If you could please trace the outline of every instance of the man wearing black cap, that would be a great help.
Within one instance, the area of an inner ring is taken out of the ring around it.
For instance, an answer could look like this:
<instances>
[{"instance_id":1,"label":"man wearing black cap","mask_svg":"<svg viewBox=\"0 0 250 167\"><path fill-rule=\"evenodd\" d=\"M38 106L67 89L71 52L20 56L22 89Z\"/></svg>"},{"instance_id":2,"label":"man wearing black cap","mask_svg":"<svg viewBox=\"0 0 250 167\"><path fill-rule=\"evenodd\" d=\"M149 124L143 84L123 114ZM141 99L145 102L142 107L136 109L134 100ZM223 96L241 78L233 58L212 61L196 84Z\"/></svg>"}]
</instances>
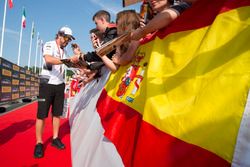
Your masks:
<instances>
[{"instance_id":1,"label":"man wearing black cap","mask_svg":"<svg viewBox=\"0 0 250 167\"><path fill-rule=\"evenodd\" d=\"M75 39L72 34L72 30L68 27L63 27L57 32L55 40L51 41L45 43L43 50L43 55L44 61L43 68L41 73L39 89L38 106L37 116L36 123L36 143L34 153L34 158L40 158L44 155L42 135L44 130L45 120L48 116L50 106L52 106L53 126L53 139L51 145L61 150L65 148L65 146L58 137L59 130L60 124L60 117L63 111L64 95L65 84L64 81L64 69L62 64L61 59L65 58L66 54L64 49L70 41Z\"/></svg>"}]
</instances>

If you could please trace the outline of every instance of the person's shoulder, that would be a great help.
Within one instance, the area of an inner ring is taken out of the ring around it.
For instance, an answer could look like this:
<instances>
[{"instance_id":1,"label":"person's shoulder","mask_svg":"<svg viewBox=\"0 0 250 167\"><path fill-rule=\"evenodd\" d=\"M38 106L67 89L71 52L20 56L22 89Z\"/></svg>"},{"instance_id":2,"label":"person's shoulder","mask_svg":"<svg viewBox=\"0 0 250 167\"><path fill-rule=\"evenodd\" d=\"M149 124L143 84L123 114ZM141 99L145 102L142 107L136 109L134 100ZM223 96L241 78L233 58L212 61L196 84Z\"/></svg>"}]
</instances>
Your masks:
<instances>
[{"instance_id":1,"label":"person's shoulder","mask_svg":"<svg viewBox=\"0 0 250 167\"><path fill-rule=\"evenodd\" d=\"M106 32L116 32L117 31L117 27L115 23L109 23L106 30L108 31Z\"/></svg>"},{"instance_id":2,"label":"person's shoulder","mask_svg":"<svg viewBox=\"0 0 250 167\"><path fill-rule=\"evenodd\" d=\"M45 45L55 45L57 43L54 41L49 41L45 42Z\"/></svg>"},{"instance_id":3,"label":"person's shoulder","mask_svg":"<svg viewBox=\"0 0 250 167\"><path fill-rule=\"evenodd\" d=\"M50 52L53 50L54 50L55 46L56 46L56 42L54 41L49 41L45 43L43 48L45 53L46 51Z\"/></svg>"},{"instance_id":4,"label":"person's shoulder","mask_svg":"<svg viewBox=\"0 0 250 167\"><path fill-rule=\"evenodd\" d=\"M118 26L116 24L112 22L113 23L110 23L108 24L108 28L116 28Z\"/></svg>"},{"instance_id":5,"label":"person's shoulder","mask_svg":"<svg viewBox=\"0 0 250 167\"><path fill-rule=\"evenodd\" d=\"M107 29L107 33L105 34L110 35L117 34L117 28L115 27L108 27Z\"/></svg>"},{"instance_id":6,"label":"person's shoulder","mask_svg":"<svg viewBox=\"0 0 250 167\"><path fill-rule=\"evenodd\" d=\"M44 46L47 47L51 47L51 48L55 46L56 44L56 42L54 41L49 41L45 43Z\"/></svg>"},{"instance_id":7,"label":"person's shoulder","mask_svg":"<svg viewBox=\"0 0 250 167\"><path fill-rule=\"evenodd\" d=\"M56 41L54 40L50 41L45 42L48 44L55 45L56 43Z\"/></svg>"}]
</instances>

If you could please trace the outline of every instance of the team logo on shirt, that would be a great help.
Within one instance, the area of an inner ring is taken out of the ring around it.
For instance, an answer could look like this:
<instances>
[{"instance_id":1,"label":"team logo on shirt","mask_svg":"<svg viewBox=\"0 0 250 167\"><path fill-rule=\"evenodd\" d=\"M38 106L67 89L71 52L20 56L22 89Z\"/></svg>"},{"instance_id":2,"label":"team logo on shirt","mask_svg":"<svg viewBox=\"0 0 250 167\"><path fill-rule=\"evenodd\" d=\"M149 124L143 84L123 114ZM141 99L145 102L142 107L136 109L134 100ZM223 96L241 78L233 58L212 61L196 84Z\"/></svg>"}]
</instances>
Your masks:
<instances>
[{"instance_id":1,"label":"team logo on shirt","mask_svg":"<svg viewBox=\"0 0 250 167\"><path fill-rule=\"evenodd\" d=\"M52 48L52 46L48 44L47 44L44 49L46 51L50 51Z\"/></svg>"}]
</instances>

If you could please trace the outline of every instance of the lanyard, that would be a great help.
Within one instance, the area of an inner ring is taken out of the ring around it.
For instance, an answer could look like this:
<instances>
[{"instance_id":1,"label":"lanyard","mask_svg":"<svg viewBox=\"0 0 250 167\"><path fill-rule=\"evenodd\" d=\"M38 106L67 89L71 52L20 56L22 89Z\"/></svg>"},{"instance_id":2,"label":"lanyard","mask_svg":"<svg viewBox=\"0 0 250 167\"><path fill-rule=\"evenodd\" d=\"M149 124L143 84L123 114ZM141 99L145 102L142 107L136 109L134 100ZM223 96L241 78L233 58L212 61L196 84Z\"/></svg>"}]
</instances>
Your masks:
<instances>
[{"instance_id":1,"label":"lanyard","mask_svg":"<svg viewBox=\"0 0 250 167\"><path fill-rule=\"evenodd\" d=\"M60 57L61 60L63 58L64 50L62 48L62 53L61 55L61 50L58 44L56 42L58 50ZM62 73L62 65L60 65L60 73Z\"/></svg>"},{"instance_id":2,"label":"lanyard","mask_svg":"<svg viewBox=\"0 0 250 167\"><path fill-rule=\"evenodd\" d=\"M64 50L62 48L62 53L61 55L61 50L58 44L57 45L57 46L61 60L63 58Z\"/></svg>"}]
</instances>

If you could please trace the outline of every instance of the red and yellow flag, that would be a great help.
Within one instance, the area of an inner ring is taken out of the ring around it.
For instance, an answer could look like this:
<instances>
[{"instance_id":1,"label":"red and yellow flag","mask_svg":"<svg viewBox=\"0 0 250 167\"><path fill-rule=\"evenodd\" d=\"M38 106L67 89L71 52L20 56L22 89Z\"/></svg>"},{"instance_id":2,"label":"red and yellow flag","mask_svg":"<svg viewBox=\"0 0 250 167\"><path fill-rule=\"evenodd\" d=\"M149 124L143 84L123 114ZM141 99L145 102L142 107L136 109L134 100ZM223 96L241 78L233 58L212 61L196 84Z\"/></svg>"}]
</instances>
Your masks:
<instances>
[{"instance_id":1,"label":"red and yellow flag","mask_svg":"<svg viewBox=\"0 0 250 167\"><path fill-rule=\"evenodd\" d=\"M114 143L126 166L155 166L159 167L174 166L231 166L238 133L243 115L250 86L250 50L248 45L250 37L250 0L200 0L189 9L168 27L160 31L154 36L146 41L139 47L132 63L119 69L115 74L111 75L99 100L97 106L105 132L105 136Z\"/></svg>"}]
</instances>

